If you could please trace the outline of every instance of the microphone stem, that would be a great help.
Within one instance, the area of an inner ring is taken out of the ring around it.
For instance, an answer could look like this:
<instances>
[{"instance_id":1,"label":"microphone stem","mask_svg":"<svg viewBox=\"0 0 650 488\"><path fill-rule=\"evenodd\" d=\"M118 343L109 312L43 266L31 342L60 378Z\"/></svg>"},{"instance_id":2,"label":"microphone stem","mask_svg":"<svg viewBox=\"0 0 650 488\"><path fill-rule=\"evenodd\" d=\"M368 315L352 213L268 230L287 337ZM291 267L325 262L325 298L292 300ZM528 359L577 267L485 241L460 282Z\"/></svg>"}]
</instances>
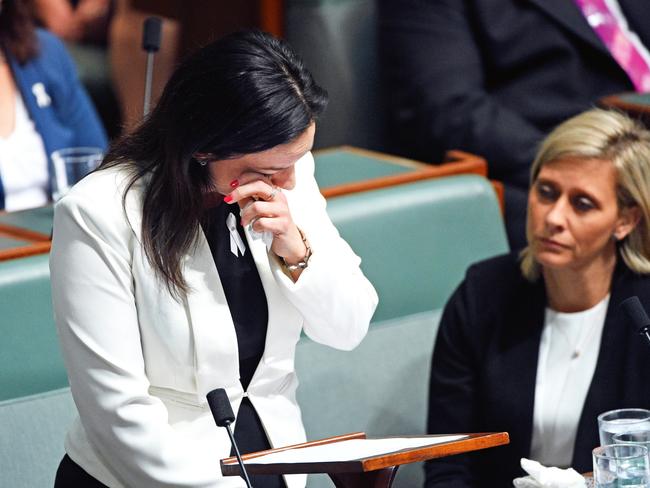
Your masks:
<instances>
[{"instance_id":1,"label":"microphone stem","mask_svg":"<svg viewBox=\"0 0 650 488\"><path fill-rule=\"evenodd\" d=\"M242 459L240 453L229 424L226 424L225 427L227 431L231 441L231 443L235 451L236 456L242 472L243 473L242 477L246 482L247 488L253 488L250 481Z\"/></svg>"},{"instance_id":2,"label":"microphone stem","mask_svg":"<svg viewBox=\"0 0 650 488\"><path fill-rule=\"evenodd\" d=\"M143 111L145 118L148 114L150 109L150 104L152 84L153 70L154 56L154 52L148 50L147 54L146 75L145 79L145 83L144 104Z\"/></svg>"}]
</instances>

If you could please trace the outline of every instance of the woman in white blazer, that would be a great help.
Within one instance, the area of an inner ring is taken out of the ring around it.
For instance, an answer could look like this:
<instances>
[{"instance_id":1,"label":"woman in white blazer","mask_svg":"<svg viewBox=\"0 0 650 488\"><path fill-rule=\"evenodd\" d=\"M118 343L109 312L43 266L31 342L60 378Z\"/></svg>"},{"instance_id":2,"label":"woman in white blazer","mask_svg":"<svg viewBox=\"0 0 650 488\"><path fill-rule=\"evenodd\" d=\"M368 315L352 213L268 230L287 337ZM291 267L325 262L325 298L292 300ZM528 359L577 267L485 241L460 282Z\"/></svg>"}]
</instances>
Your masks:
<instances>
[{"instance_id":1,"label":"woman in white blazer","mask_svg":"<svg viewBox=\"0 0 650 488\"><path fill-rule=\"evenodd\" d=\"M52 292L56 320L72 391L79 414L66 439L66 455L59 468L55 486L164 487L244 487L240 477L222 478L218 460L231 454L227 432L215 426L205 396L214 388L225 388L238 418L234 434L250 449L304 442L305 434L294 392L298 384L294 369L294 349L302 331L315 341L341 349L352 349L363 339L377 303L376 293L359 268L360 260L341 238L328 217L314 177L314 163L311 154L316 120L328 98L287 45L263 33L237 33L205 47L181 64L169 82L156 108L140 127L113 146L100 169L76 185L56 206L51 263ZM254 486L305 486L304 475L255 479Z\"/></svg>"}]
</instances>

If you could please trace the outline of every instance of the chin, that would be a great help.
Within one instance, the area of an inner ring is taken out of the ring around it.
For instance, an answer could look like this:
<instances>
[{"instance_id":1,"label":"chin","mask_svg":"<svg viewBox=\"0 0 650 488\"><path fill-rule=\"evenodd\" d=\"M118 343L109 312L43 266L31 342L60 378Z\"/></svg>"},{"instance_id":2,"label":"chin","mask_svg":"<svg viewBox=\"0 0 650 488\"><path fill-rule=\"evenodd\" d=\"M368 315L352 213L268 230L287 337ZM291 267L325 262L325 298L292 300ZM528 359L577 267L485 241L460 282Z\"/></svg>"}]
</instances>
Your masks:
<instances>
[{"instance_id":1,"label":"chin","mask_svg":"<svg viewBox=\"0 0 650 488\"><path fill-rule=\"evenodd\" d=\"M566 256L560 255L553 253L542 252L535 255L535 259L540 266L551 269L561 269L567 267L571 264L571 260Z\"/></svg>"}]
</instances>

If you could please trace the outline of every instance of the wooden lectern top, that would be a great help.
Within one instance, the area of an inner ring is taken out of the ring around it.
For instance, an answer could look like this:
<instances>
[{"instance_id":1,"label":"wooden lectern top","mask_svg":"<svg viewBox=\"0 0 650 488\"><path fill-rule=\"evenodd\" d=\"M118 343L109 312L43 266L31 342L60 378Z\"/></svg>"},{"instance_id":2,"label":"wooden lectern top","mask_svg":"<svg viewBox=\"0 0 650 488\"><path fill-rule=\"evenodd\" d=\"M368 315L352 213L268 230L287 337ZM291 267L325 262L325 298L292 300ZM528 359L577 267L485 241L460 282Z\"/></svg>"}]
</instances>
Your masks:
<instances>
[{"instance_id":1,"label":"wooden lectern top","mask_svg":"<svg viewBox=\"0 0 650 488\"><path fill-rule=\"evenodd\" d=\"M300 444L242 455L247 471L251 474L294 474L317 473L360 473L380 470L406 464L493 447L510 443L507 432L462 434L465 438L442 443L433 443L441 435L419 436L395 436L401 438L432 438L432 444L358 459L348 461L292 463L255 463L254 459L273 453L322 445L355 439L365 439L366 435L362 432L358 432ZM240 476L240 469L235 456L221 460L221 468L223 476Z\"/></svg>"}]
</instances>

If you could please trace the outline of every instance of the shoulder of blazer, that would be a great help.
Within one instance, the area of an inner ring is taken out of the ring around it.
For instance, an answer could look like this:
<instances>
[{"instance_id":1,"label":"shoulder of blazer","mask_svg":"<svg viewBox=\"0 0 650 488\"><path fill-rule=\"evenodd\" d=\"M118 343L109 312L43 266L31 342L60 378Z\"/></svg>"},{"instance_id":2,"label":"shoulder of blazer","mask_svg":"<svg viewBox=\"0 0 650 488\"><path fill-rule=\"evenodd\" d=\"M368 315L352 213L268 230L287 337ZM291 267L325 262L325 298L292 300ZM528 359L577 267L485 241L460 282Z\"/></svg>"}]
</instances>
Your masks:
<instances>
[{"instance_id":1,"label":"shoulder of blazer","mask_svg":"<svg viewBox=\"0 0 650 488\"><path fill-rule=\"evenodd\" d=\"M65 208L67 212L92 221L97 228L109 232L115 232L123 236L134 234L139 239L141 232L141 213L142 185L139 180L129 187L131 178L128 169L122 166L117 166L95 171L84 178L78 183L56 204L55 213L60 212Z\"/></svg>"}]
</instances>

